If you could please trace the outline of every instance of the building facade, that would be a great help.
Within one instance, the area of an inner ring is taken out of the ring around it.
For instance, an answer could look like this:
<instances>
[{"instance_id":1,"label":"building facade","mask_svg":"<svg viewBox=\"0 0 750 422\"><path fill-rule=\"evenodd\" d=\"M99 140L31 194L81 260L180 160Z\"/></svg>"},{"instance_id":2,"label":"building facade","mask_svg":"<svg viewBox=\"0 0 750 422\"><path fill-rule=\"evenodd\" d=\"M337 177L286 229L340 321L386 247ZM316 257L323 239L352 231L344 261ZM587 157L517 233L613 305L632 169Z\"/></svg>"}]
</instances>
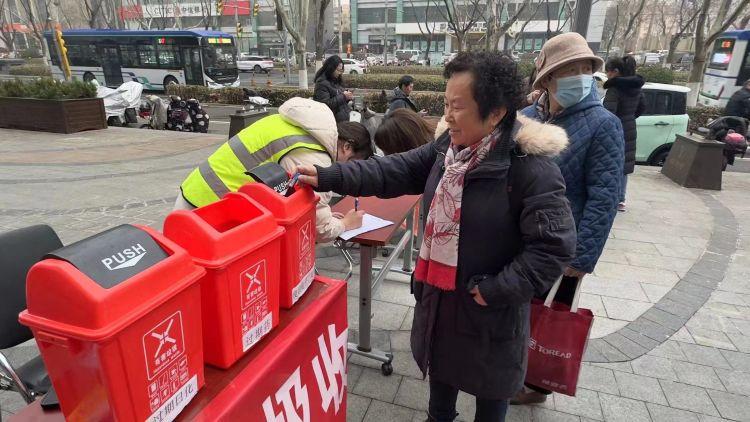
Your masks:
<instances>
[{"instance_id":1,"label":"building facade","mask_svg":"<svg viewBox=\"0 0 750 422\"><path fill-rule=\"evenodd\" d=\"M283 56L285 32L277 29L277 18L273 0L254 1L244 0L224 0L224 6L220 14L214 1L207 2L195 1L183 1L165 4L162 0L142 0L140 5L123 6L120 10L120 16L128 29L204 28L220 30L237 36L237 22L242 26L242 31L237 38L238 51L242 52L267 56ZM332 2L325 11L325 25L323 37L327 43L336 42L340 19L339 17L340 9ZM307 39L308 51L314 51L315 24L308 24ZM317 10L310 9L310 22L318 22ZM257 15L253 9L257 1L259 8ZM287 46L292 40L287 35Z\"/></svg>"},{"instance_id":2,"label":"building facade","mask_svg":"<svg viewBox=\"0 0 750 422\"><path fill-rule=\"evenodd\" d=\"M390 53L397 49L416 49L422 51L427 50L428 38L431 38L430 47L431 53L437 55L458 51L457 39L450 32L444 1L422 0L351 0L351 36L353 46L359 51L382 53L387 38ZM519 19L512 27L508 35L500 40L499 48L524 52L532 52L540 49L546 39L559 33L570 30L568 11L576 7L573 1L567 7L560 0L559 1L533 2L519 15ZM607 1L599 1L592 6L587 35L587 39L594 49L598 49L601 40ZM467 34L466 43L468 47L483 46L486 32L486 18L483 17L470 28ZM514 15L523 0L512 0L501 18L505 20ZM458 8L470 6L471 2L466 0L454 0L464 2L456 4Z\"/></svg>"}]
</instances>

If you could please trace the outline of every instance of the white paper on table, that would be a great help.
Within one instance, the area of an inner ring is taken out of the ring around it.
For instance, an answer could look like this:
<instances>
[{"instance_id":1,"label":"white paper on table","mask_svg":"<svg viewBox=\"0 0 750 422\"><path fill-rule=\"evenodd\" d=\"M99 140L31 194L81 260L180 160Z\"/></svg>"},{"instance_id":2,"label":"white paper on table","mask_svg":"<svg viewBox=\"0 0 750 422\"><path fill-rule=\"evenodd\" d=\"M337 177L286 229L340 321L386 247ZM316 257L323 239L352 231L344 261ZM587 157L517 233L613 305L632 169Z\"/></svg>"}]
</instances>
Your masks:
<instances>
[{"instance_id":1,"label":"white paper on table","mask_svg":"<svg viewBox=\"0 0 750 422\"><path fill-rule=\"evenodd\" d=\"M339 237L344 240L349 240L361 234L362 234L395 224L391 221L385 220L375 216L366 213L363 217L363 223L361 227L356 229L349 230L342 233Z\"/></svg>"}]
</instances>

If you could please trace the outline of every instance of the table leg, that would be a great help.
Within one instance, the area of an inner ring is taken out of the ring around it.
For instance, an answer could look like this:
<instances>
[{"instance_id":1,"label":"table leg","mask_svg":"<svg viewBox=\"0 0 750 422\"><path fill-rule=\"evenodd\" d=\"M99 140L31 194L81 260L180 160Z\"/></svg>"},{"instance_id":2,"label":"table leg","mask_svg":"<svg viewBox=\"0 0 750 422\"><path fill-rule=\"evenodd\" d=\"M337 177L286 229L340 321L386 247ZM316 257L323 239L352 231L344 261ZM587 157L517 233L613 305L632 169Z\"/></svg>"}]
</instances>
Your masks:
<instances>
[{"instance_id":1,"label":"table leg","mask_svg":"<svg viewBox=\"0 0 750 422\"><path fill-rule=\"evenodd\" d=\"M359 318L359 340L358 349L367 352L371 352L371 347L370 342L371 338L372 296L372 262L373 258L372 254L373 250L372 246L360 245L360 271Z\"/></svg>"},{"instance_id":2,"label":"table leg","mask_svg":"<svg viewBox=\"0 0 750 422\"><path fill-rule=\"evenodd\" d=\"M403 264L402 268L404 272L408 272L409 273L413 271L412 263L414 243L414 209L412 209L407 216L406 221L407 229L411 234L404 250L403 259Z\"/></svg>"},{"instance_id":3,"label":"table leg","mask_svg":"<svg viewBox=\"0 0 750 422\"><path fill-rule=\"evenodd\" d=\"M349 343L347 348L349 352L367 357L382 362L381 370L384 375L390 375L393 370L392 364L393 354L384 352L379 350L373 350L371 344L372 293L372 264L374 248L367 245L360 245L360 281L359 304L359 329L358 344Z\"/></svg>"}]
</instances>

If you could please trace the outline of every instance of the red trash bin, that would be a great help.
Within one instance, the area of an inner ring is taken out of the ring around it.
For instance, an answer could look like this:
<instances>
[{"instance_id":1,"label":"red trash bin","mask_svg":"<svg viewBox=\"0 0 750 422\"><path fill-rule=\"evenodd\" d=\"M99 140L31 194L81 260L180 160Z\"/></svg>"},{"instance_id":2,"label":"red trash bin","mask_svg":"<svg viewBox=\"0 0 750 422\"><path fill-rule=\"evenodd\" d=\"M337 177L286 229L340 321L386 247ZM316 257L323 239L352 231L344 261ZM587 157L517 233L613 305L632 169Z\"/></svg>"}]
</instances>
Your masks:
<instances>
[{"instance_id":1,"label":"red trash bin","mask_svg":"<svg viewBox=\"0 0 750 422\"><path fill-rule=\"evenodd\" d=\"M263 337L279 324L279 301L278 297L281 237L285 230L278 226L272 214L246 195L239 193L229 193L222 199L209 205L189 211L177 210L168 215L164 223L164 235L188 251L195 263L206 269L206 276L200 281L203 317L203 342L205 362L221 368L228 368Z\"/></svg>"},{"instance_id":2,"label":"red trash bin","mask_svg":"<svg viewBox=\"0 0 750 422\"><path fill-rule=\"evenodd\" d=\"M204 384L201 338L200 292L198 282L205 271L193 263L191 257L181 248L149 228L123 225L56 251L30 269L27 279L27 309L20 314L20 321L31 328L66 419L76 421L103 420L173 420Z\"/></svg>"},{"instance_id":3,"label":"red trash bin","mask_svg":"<svg viewBox=\"0 0 750 422\"><path fill-rule=\"evenodd\" d=\"M312 283L314 276L316 229L316 207L319 197L308 187L299 188L287 198L262 183L247 183L238 190L246 194L272 212L278 224L286 230L281 243L280 308L289 309L300 299Z\"/></svg>"}]
</instances>

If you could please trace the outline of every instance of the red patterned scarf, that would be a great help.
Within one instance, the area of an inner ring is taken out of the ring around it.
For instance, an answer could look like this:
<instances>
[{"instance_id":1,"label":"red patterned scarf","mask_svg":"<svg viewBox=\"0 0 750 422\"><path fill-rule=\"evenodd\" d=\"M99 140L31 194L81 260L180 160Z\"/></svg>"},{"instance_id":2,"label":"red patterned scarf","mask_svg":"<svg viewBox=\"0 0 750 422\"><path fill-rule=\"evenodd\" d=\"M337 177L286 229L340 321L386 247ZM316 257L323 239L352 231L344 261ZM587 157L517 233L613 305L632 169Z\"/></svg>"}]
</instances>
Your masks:
<instances>
[{"instance_id":1,"label":"red patterned scarf","mask_svg":"<svg viewBox=\"0 0 750 422\"><path fill-rule=\"evenodd\" d=\"M437 186L428 214L422 243L414 274L417 281L423 282L445 290L456 290L456 273L461 210L464 181L466 174L480 164L495 146L501 132L497 129L481 141L460 150L452 143L445 156L445 171Z\"/></svg>"}]
</instances>

